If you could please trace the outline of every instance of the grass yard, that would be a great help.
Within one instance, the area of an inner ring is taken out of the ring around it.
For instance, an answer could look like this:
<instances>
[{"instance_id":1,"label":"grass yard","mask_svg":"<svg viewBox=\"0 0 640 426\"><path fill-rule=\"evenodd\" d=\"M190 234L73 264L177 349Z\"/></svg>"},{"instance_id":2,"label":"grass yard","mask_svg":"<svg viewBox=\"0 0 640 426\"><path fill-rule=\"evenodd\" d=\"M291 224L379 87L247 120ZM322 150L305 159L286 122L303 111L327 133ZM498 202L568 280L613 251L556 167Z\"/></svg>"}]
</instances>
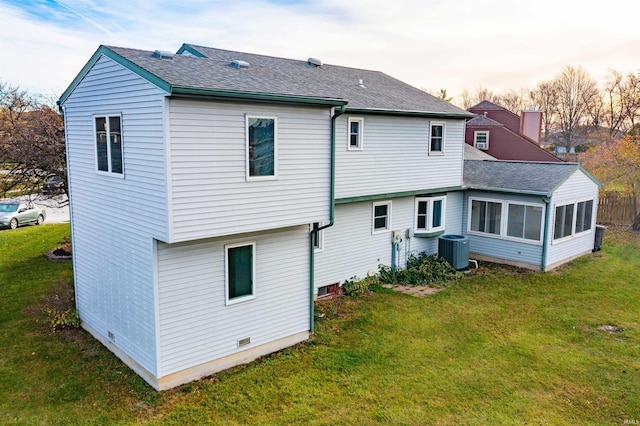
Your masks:
<instances>
[{"instance_id":1,"label":"grass yard","mask_svg":"<svg viewBox=\"0 0 640 426\"><path fill-rule=\"evenodd\" d=\"M640 234L606 232L603 251L580 259L570 265L546 274L492 268L454 283L446 290L421 299L385 290L361 299L344 299L338 318L325 306L326 317L317 321L316 336L310 341L255 362L167 392L156 393L91 337L79 329L50 333L44 307L57 303L68 290L72 278L71 265L50 263L41 256L69 233L68 225L27 226L14 231L0 231L0 424L191 424L544 424L559 425L640 424ZM599 326L614 326L618 332L603 331Z\"/></svg>"}]
</instances>

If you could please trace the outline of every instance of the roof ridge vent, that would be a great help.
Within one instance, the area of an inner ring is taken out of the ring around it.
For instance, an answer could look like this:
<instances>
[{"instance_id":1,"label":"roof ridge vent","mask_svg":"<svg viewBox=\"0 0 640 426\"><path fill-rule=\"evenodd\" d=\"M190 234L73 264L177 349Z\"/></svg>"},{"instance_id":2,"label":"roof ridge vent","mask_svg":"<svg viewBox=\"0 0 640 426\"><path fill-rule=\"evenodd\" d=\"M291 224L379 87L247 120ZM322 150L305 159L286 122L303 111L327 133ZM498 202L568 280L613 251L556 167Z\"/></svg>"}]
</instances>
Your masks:
<instances>
[{"instance_id":1,"label":"roof ridge vent","mask_svg":"<svg viewBox=\"0 0 640 426\"><path fill-rule=\"evenodd\" d=\"M238 59L234 60L233 60L230 65L235 68L249 68L250 64L248 62L241 60L236 60Z\"/></svg>"},{"instance_id":2,"label":"roof ridge vent","mask_svg":"<svg viewBox=\"0 0 640 426\"><path fill-rule=\"evenodd\" d=\"M307 63L316 67L322 67L323 65L322 61L321 60L317 58L309 57L307 61Z\"/></svg>"},{"instance_id":3,"label":"roof ridge vent","mask_svg":"<svg viewBox=\"0 0 640 426\"><path fill-rule=\"evenodd\" d=\"M169 51L157 50L155 50L152 56L155 58L162 59L173 59L174 55L175 54Z\"/></svg>"}]
</instances>

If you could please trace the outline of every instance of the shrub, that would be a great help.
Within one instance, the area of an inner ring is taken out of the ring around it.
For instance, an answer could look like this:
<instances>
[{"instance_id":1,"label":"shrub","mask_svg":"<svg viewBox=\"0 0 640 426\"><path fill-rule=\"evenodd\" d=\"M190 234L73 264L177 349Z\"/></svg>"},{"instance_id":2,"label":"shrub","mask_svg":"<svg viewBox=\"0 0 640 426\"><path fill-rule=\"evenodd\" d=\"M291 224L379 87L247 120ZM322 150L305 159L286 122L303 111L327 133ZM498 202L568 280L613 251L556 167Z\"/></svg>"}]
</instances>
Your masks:
<instances>
[{"instance_id":1,"label":"shrub","mask_svg":"<svg viewBox=\"0 0 640 426\"><path fill-rule=\"evenodd\" d=\"M442 285L446 282L456 279L461 275L445 260L434 255L429 255L425 252L421 252L416 255L412 253L408 257L406 269L399 269L384 265L379 265L379 279L381 283L390 284L421 285L437 284Z\"/></svg>"},{"instance_id":2,"label":"shrub","mask_svg":"<svg viewBox=\"0 0 640 426\"><path fill-rule=\"evenodd\" d=\"M45 311L49 317L49 327L52 332L55 332L67 328L76 328L80 326L80 319L77 310L74 308L70 308L66 310L60 310L56 308L46 308Z\"/></svg>"},{"instance_id":3,"label":"shrub","mask_svg":"<svg viewBox=\"0 0 640 426\"><path fill-rule=\"evenodd\" d=\"M344 294L351 297L360 297L366 295L370 290L371 286L378 283L378 277L376 276L368 277L363 279L359 279L355 275L349 279L345 280L343 287Z\"/></svg>"}]
</instances>

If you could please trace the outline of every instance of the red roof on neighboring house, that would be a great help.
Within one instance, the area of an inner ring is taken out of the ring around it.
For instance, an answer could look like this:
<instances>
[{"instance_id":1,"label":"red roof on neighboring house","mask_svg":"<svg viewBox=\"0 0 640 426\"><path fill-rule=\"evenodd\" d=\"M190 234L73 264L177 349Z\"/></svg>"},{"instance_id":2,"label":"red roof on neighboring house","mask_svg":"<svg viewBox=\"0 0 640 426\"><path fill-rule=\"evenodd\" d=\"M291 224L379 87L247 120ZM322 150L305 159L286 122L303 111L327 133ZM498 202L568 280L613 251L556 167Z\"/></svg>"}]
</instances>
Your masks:
<instances>
[{"instance_id":1,"label":"red roof on neighboring house","mask_svg":"<svg viewBox=\"0 0 640 426\"><path fill-rule=\"evenodd\" d=\"M477 132L487 132L482 135L482 142L486 142L483 151L497 159L504 160L539 161L563 162L558 157L540 147L537 142L522 133L523 124L522 117L500 106L485 100L467 110L478 115L466 122L465 142L470 145L476 147L475 141Z\"/></svg>"}]
</instances>

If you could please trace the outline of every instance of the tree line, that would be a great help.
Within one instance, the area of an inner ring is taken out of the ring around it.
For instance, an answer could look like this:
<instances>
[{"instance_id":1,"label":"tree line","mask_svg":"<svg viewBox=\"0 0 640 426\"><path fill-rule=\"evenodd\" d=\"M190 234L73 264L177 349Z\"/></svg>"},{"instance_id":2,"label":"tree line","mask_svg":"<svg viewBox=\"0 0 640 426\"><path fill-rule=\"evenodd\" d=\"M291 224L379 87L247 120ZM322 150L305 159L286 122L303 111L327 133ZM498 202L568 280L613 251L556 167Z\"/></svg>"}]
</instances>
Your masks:
<instances>
[{"instance_id":1,"label":"tree line","mask_svg":"<svg viewBox=\"0 0 640 426\"><path fill-rule=\"evenodd\" d=\"M619 139L635 126L640 124L640 72L624 74L615 70L609 70L605 80L600 84L586 71L581 67L567 66L551 80L539 82L534 88L511 89L503 93L495 93L481 86L474 91L464 90L457 99L448 98L445 89L433 94L441 99L454 102L465 110L484 100L495 103L519 115L521 111L531 108L543 111L542 135L544 143L565 147L568 152L580 144L593 145L604 140L610 141Z\"/></svg>"}]
</instances>

